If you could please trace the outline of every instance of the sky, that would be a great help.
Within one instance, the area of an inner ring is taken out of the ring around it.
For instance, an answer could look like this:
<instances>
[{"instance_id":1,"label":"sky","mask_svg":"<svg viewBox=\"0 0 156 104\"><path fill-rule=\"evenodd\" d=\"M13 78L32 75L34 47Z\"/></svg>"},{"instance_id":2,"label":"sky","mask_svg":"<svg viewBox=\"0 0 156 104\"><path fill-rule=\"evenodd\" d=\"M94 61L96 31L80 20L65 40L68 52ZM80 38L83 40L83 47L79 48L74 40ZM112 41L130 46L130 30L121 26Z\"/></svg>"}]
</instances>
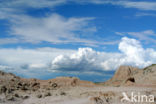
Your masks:
<instances>
[{"instance_id":1,"label":"sky","mask_svg":"<svg viewBox=\"0 0 156 104\"><path fill-rule=\"evenodd\" d=\"M63 76L73 76L78 77L83 80L87 80L97 82L105 81L112 77L117 68L122 65L128 65L141 68L156 63L156 1L154 0L0 0L0 70L7 72L11 72L19 76L26 78L31 78L48 79Z\"/></svg>"}]
</instances>

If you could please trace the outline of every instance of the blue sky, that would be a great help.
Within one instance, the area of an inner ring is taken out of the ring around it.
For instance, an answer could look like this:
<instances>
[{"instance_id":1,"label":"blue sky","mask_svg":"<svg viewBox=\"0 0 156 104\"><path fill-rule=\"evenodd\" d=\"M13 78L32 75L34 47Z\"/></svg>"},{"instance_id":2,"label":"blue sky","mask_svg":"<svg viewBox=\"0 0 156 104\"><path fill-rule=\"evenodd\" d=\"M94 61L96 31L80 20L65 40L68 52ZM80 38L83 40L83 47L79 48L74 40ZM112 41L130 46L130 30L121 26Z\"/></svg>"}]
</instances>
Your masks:
<instances>
[{"instance_id":1,"label":"blue sky","mask_svg":"<svg viewBox=\"0 0 156 104\"><path fill-rule=\"evenodd\" d=\"M17 0L0 0L0 69L8 72L12 72L20 76L28 78L32 77L44 79L54 78L58 76L76 76L83 80L102 81L109 79L113 75L115 70L121 65L128 65L135 66L142 68L156 62L156 29L155 31L156 23L155 19L156 17L156 2L153 0L86 0Z\"/></svg>"}]
</instances>

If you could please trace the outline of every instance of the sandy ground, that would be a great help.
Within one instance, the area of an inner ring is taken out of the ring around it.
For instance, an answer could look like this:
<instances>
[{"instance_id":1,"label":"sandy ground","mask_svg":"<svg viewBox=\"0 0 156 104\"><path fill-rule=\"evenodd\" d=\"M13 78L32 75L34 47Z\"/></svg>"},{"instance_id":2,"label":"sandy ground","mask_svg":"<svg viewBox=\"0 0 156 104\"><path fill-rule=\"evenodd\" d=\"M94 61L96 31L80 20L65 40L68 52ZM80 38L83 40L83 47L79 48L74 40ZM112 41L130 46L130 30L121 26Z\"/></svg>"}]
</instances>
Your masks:
<instances>
[{"instance_id":1,"label":"sandy ground","mask_svg":"<svg viewBox=\"0 0 156 104\"><path fill-rule=\"evenodd\" d=\"M156 98L156 88L134 87L72 87L70 88L56 90L52 90L48 91L52 94L49 96L44 96L44 93L42 93L46 91L42 91L29 95L30 96L28 99L22 100L11 101L3 102L2 99L0 103L1 104L134 104L136 103L131 103L127 102L121 103L121 98L123 97L122 92L126 92L130 97L132 91L133 92L136 94L140 93L138 94L142 95L140 94L149 95L154 95ZM104 101L101 102L99 101L94 101L94 97L95 98L98 97ZM40 94L44 97L39 98L35 96L38 94ZM143 104L156 104L156 102L150 103L146 102L148 103L140 103ZM1 95L1 100L4 96L5 95ZM108 102L107 100L106 98L108 98ZM106 100L103 100L104 98Z\"/></svg>"}]
</instances>

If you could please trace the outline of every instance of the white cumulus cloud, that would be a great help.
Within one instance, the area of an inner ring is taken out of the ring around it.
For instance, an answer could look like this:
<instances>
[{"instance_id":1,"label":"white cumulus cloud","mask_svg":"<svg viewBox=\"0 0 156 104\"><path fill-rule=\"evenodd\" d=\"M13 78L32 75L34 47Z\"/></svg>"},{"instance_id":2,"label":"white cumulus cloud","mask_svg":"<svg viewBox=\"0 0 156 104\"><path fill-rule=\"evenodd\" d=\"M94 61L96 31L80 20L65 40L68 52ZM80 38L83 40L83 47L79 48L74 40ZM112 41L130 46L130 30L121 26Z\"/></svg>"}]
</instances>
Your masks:
<instances>
[{"instance_id":1,"label":"white cumulus cloud","mask_svg":"<svg viewBox=\"0 0 156 104\"><path fill-rule=\"evenodd\" d=\"M52 69L66 71L85 71L94 70L101 69L99 65L98 67L97 61L99 61L99 55L98 55L99 53L90 48L79 48L77 53L76 51L75 53L68 56L61 55L56 57L52 62Z\"/></svg>"},{"instance_id":2,"label":"white cumulus cloud","mask_svg":"<svg viewBox=\"0 0 156 104\"><path fill-rule=\"evenodd\" d=\"M129 65L136 66L141 68L156 62L156 51L153 49L144 49L139 41L125 37L123 37L120 42L118 47L120 51L119 53L115 53L101 52L96 51L91 48L79 48L78 51L70 55L61 55L56 57L52 62L51 68L52 70L63 71L78 71L82 72L89 71L100 71L113 70L120 66L121 65Z\"/></svg>"}]
</instances>

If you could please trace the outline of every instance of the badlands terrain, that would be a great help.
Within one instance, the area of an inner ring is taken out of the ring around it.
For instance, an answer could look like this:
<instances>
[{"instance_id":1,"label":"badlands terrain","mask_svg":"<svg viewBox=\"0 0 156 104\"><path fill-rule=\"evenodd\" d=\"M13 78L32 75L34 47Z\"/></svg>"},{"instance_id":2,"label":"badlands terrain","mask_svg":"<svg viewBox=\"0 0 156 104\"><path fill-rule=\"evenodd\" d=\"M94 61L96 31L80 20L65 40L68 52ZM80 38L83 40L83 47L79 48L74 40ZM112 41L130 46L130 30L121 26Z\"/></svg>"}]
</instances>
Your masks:
<instances>
[{"instance_id":1,"label":"badlands terrain","mask_svg":"<svg viewBox=\"0 0 156 104\"><path fill-rule=\"evenodd\" d=\"M87 81L81 81L80 79L73 77L58 77L54 79L45 80L31 79L26 79L18 77L11 73L7 73L0 71L0 104L156 104L156 65L154 64L152 65L147 67L143 69L139 69L134 67L128 66L120 66L117 70L114 76L109 80L105 82L101 83L95 83ZM136 94L136 100L132 99L131 101L126 100L122 100L124 97L123 93L125 93L128 98L131 99L132 95L132 91L135 96ZM147 96L142 99L141 98L142 94Z\"/></svg>"}]
</instances>

